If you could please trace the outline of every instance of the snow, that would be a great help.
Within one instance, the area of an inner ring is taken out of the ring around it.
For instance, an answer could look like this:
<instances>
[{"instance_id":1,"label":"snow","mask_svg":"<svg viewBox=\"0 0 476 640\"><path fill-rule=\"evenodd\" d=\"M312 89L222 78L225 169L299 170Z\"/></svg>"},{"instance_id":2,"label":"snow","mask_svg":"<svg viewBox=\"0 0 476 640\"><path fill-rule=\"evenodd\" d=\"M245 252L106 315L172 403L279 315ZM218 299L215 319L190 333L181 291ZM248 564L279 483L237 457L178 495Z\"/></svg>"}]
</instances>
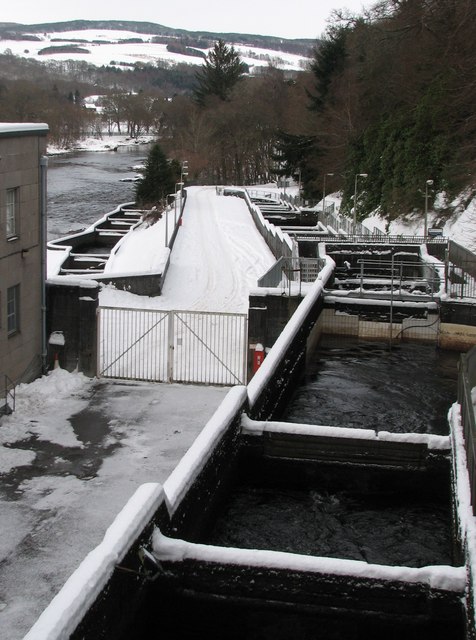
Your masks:
<instances>
[{"instance_id":1,"label":"snow","mask_svg":"<svg viewBox=\"0 0 476 640\"><path fill-rule=\"evenodd\" d=\"M448 413L448 419L450 426L450 435L452 442L453 471L455 479L453 485L455 493L455 507L457 511L460 543L466 556L466 562L471 569L470 576L472 587L470 591L472 603L473 625L476 625L476 616L474 586L474 569L476 565L476 520L473 514L471 491L470 476L467 464L467 455L461 413L461 404L454 403Z\"/></svg>"},{"instance_id":2,"label":"snow","mask_svg":"<svg viewBox=\"0 0 476 640\"><path fill-rule=\"evenodd\" d=\"M165 218L161 222L150 226L144 222L131 229L115 246L107 262L104 270L105 274L137 273L154 272L163 273L166 262L170 255L170 251L166 245L165 234L166 227ZM169 226L168 230L169 240L174 224L174 210L168 209L164 214L167 218Z\"/></svg>"},{"instance_id":3,"label":"snow","mask_svg":"<svg viewBox=\"0 0 476 640\"><path fill-rule=\"evenodd\" d=\"M301 435L367 440L419 444L425 444L430 450L450 450L450 440L448 436L441 436L430 434L405 433L401 434L388 432L383 430L378 432L367 429L344 428L335 426L315 425L281 422L255 421L243 414L241 421L244 434L254 434L261 435L265 433L287 433Z\"/></svg>"},{"instance_id":4,"label":"snow","mask_svg":"<svg viewBox=\"0 0 476 640\"><path fill-rule=\"evenodd\" d=\"M408 308L415 309L415 308L432 310L436 311L439 305L435 302L415 302L410 300L406 301L396 300L375 299L379 295L385 295L385 292L377 291L365 290L365 294L372 294L374 299L366 299L358 297L352 297L353 291L348 290L344 291L334 291L334 295L326 295L326 301L331 303L342 302L344 301L347 304L352 304L366 306L389 306L401 308Z\"/></svg>"},{"instance_id":5,"label":"snow","mask_svg":"<svg viewBox=\"0 0 476 640\"><path fill-rule=\"evenodd\" d=\"M103 541L107 529L132 495L144 483L163 483L228 393L226 388L96 380L58 368L30 384L17 387L15 413L1 418L0 439L0 470L4 474L0 502L0 581L5 587L0 594L0 627L2 640L20 640L90 551L103 544L89 559L83 574L90 584L109 571L117 548L108 535ZM67 597L71 601L64 615L83 611L75 594L77 575ZM77 428L77 420L84 413L87 432ZM126 544L129 539L124 532L116 538L118 545ZM137 508L143 503L140 495L134 499ZM44 637L34 633L35 640Z\"/></svg>"},{"instance_id":6,"label":"snow","mask_svg":"<svg viewBox=\"0 0 476 640\"><path fill-rule=\"evenodd\" d=\"M129 135L115 133L111 135L103 131L100 137L87 136L77 141L71 146L67 148L55 146L48 142L47 153L49 156L60 155L73 151L87 151L96 152L109 151L117 147L143 145L156 141L156 136L149 134L145 134L133 139ZM138 170L136 167L132 169Z\"/></svg>"},{"instance_id":7,"label":"snow","mask_svg":"<svg viewBox=\"0 0 476 640\"><path fill-rule=\"evenodd\" d=\"M13 499L0 498L2 517L0 544L0 580L9 587L0 597L0 623L7 631L2 640L19 640L72 573L73 575L40 622L41 631L29 633L28 640L52 637L66 620L72 625L88 605L86 584L98 590L124 549L136 533L133 522L144 523L163 495L172 511L206 461L210 451L248 395L252 406L297 330L300 321L321 292L334 266L330 257L319 279L306 289L308 293L249 385L230 389L191 386L101 382L59 369L17 390L16 413L2 419L0 433L0 471L19 476ZM274 257L256 231L243 198L218 195L214 187L189 187L184 216L172 253L163 295L153 298L137 296L108 286L101 289L101 305L151 308L246 312L249 294L259 277L274 264ZM429 567L418 569L379 566L345 560L306 557L276 552L216 548L167 539L156 531L154 544L157 555L174 559L185 557L320 572L330 571L345 575L418 582L460 591L465 585L465 568ZM161 267L169 255L165 239L164 219L151 226L141 224L122 238L108 264L111 273L129 273ZM101 442L99 470L90 476L69 469L59 474L72 450L80 456L91 447L91 441L73 426L75 417L90 409L89 421L100 431L102 419L108 426ZM448 438L368 432L361 437L425 443L432 449L446 449ZM458 499L466 515L463 526L475 560L476 529L468 505L468 487L462 486ZM39 460L36 442L57 451L49 470L34 469ZM332 428L332 436L348 437L345 431L325 426L285 425L297 433L311 428L324 435ZM93 287L95 282L70 276L52 280ZM278 422L258 425L259 429L282 429ZM105 532L120 510L119 519ZM352 438L361 436L352 429ZM120 511L129 496L132 500Z\"/></svg>"},{"instance_id":8,"label":"snow","mask_svg":"<svg viewBox=\"0 0 476 640\"><path fill-rule=\"evenodd\" d=\"M257 280L276 262L273 255L257 231L244 200L238 197L217 195L215 187L188 187L186 203L182 220L170 259L170 264L162 294L156 297L138 296L106 286L100 294L100 305L175 310L219 311L237 313L247 312L249 291L257 285ZM151 255L162 254L162 258L157 258L157 264L164 260L162 248L165 244L165 219L163 218L148 229L140 228L128 233L123 239L117 256L113 257L107 268L115 271L118 263L122 273L135 271L137 260L149 260ZM169 212L172 221L174 211ZM143 253L142 259L136 252ZM121 252L124 256L119 263Z\"/></svg>"},{"instance_id":9,"label":"snow","mask_svg":"<svg viewBox=\"0 0 476 640\"><path fill-rule=\"evenodd\" d=\"M0 134L10 134L8 133L18 134L18 132L46 133L48 130L48 125L44 123L0 123Z\"/></svg>"},{"instance_id":10,"label":"snow","mask_svg":"<svg viewBox=\"0 0 476 640\"><path fill-rule=\"evenodd\" d=\"M113 384L88 379L81 374L55 369L49 375L17 389L17 411L2 420L0 461L5 471L13 470L19 462L25 464L25 478L18 480L16 505L4 501L6 518L2 528L10 533L2 546L4 562L0 577L10 587L3 606L0 602L0 621L12 630L12 640L30 625L88 552L97 545L59 596L52 611L64 610L58 621L72 624L87 604L78 585L94 583L98 589L110 570L112 559L106 538L101 544L101 534L140 482L163 481L168 503L172 510L205 461L212 447L246 398L246 388L233 388L222 403L226 389L171 385L118 384L119 396ZM247 311L249 290L274 262L274 258L255 228L245 202L240 198L218 195L214 187L190 187L182 225L179 229L164 293L160 298L144 298L105 287L101 294L101 304L183 307L204 310ZM60 448L86 452L92 444L73 427L73 418L88 410L95 411L89 420L105 414L108 434L103 436L102 447L120 444L110 452L100 452L102 463L96 474L84 477L70 471L58 476L56 470L64 466L66 456ZM164 253L164 220L147 228L140 226L123 238L110 267L131 270L137 265L138 247L143 254ZM30 474L29 467L36 459L34 446L26 452L20 446L31 437L43 444L59 448L50 471ZM93 282L69 276L55 277L54 281L93 286ZM32 538L36 554L26 556L22 551L25 535ZM36 579L34 595L24 587ZM177 466L178 459L186 452L186 461ZM46 614L48 625L56 617ZM49 547L46 541L54 541L54 548ZM196 444L188 449L197 435Z\"/></svg>"},{"instance_id":11,"label":"snow","mask_svg":"<svg viewBox=\"0 0 476 640\"><path fill-rule=\"evenodd\" d=\"M131 545L138 537L143 529L152 518L162 499L162 487L156 483L148 483L140 486L121 511L106 532L103 541L85 559L68 580L61 591L53 600L24 638L24 640L39 640L37 638L57 640L69 638L82 618L85 612L93 603L111 576L116 566L123 558Z\"/></svg>"},{"instance_id":12,"label":"snow","mask_svg":"<svg viewBox=\"0 0 476 640\"><path fill-rule=\"evenodd\" d=\"M465 208L458 211L456 215L444 225L443 233L463 246L476 253L476 197L473 197Z\"/></svg>"},{"instance_id":13,"label":"snow","mask_svg":"<svg viewBox=\"0 0 476 640\"><path fill-rule=\"evenodd\" d=\"M386 581L398 581L425 584L432 588L460 592L464 592L466 585L466 567L434 566L415 568L377 565L360 561L300 555L291 553L262 550L243 549L191 543L183 540L165 537L156 527L153 536L153 549L155 557L160 561L178 562L188 559L209 563L231 564L249 567L295 571L301 571Z\"/></svg>"},{"instance_id":14,"label":"snow","mask_svg":"<svg viewBox=\"0 0 476 640\"><path fill-rule=\"evenodd\" d=\"M247 394L246 387L235 386L231 389L203 430L164 484L164 491L170 515L179 505L181 500L206 464L216 445L223 436L240 409L244 406Z\"/></svg>"},{"instance_id":15,"label":"snow","mask_svg":"<svg viewBox=\"0 0 476 640\"><path fill-rule=\"evenodd\" d=\"M153 34L115 30L88 29L84 30L33 34L40 37L41 41L19 40L0 40L0 54L9 50L15 55L26 58L32 58L45 63L52 61L66 63L70 60L83 61L96 66L114 66L121 68L132 66L137 62L154 65L163 62L173 65L181 63L191 65L203 65L204 57L192 56L169 52L166 44L152 43ZM265 67L269 65L270 60L279 68L287 70L301 70L308 61L306 57L292 54L236 44L236 48L243 55L242 60L252 67ZM51 53L39 55L39 51L48 47L74 45L86 50L86 52ZM145 42L139 43L123 42L131 38L140 38ZM66 40L59 42L52 41L56 38ZM74 40L86 40L86 42L74 42ZM203 53L207 54L208 50L204 48Z\"/></svg>"},{"instance_id":16,"label":"snow","mask_svg":"<svg viewBox=\"0 0 476 640\"><path fill-rule=\"evenodd\" d=\"M59 346L64 346L65 344L65 340L64 335L62 331L53 331L50 335L48 341L49 344Z\"/></svg>"}]
</instances>

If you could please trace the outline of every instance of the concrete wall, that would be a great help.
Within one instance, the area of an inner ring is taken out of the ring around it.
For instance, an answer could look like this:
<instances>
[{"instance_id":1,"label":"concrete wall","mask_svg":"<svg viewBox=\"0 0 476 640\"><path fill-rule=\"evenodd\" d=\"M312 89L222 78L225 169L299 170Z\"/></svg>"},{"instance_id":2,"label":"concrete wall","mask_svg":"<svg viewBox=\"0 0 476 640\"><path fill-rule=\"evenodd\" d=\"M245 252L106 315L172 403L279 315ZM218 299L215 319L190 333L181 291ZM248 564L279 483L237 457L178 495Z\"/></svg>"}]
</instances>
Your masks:
<instances>
[{"instance_id":1,"label":"concrete wall","mask_svg":"<svg viewBox=\"0 0 476 640\"><path fill-rule=\"evenodd\" d=\"M42 194L40 170L40 158L46 154L47 125L0 125L0 378L2 385L5 374L14 381L29 380L40 371L42 347L42 298L41 203ZM16 285L20 286L19 330L9 335L7 328L7 289ZM13 188L18 189L19 203L17 214L15 235L7 239L6 226L6 191Z\"/></svg>"},{"instance_id":2,"label":"concrete wall","mask_svg":"<svg viewBox=\"0 0 476 640\"><path fill-rule=\"evenodd\" d=\"M456 302L452 301L444 301L441 305L441 318L439 343L442 348L460 351L466 351L476 344L476 307L473 303L460 301Z\"/></svg>"},{"instance_id":3,"label":"concrete wall","mask_svg":"<svg viewBox=\"0 0 476 640\"><path fill-rule=\"evenodd\" d=\"M363 318L359 315L359 310L356 306L354 313L348 312L344 313L332 307L324 308L321 318L321 329L323 333L330 335L353 336L361 339L390 340L412 340L420 342L426 342L437 343L439 338L439 331L440 325L437 311L428 314L428 318L405 318L400 322L391 323L383 321L374 321Z\"/></svg>"}]
</instances>

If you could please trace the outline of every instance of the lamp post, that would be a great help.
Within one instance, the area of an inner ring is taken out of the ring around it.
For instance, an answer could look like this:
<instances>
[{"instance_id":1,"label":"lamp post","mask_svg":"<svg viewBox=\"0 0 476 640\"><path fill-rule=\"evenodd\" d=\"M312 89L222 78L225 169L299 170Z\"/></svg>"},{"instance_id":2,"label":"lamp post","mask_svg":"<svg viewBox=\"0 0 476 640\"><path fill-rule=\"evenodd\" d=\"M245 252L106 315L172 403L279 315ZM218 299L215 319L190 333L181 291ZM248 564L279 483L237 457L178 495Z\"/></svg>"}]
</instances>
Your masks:
<instances>
[{"instance_id":1,"label":"lamp post","mask_svg":"<svg viewBox=\"0 0 476 640\"><path fill-rule=\"evenodd\" d=\"M180 183L181 187L180 192L180 216L182 212L182 194L184 182L184 177L188 176L188 161L184 160L181 165L181 174Z\"/></svg>"},{"instance_id":2,"label":"lamp post","mask_svg":"<svg viewBox=\"0 0 476 640\"><path fill-rule=\"evenodd\" d=\"M428 234L428 196L429 198L428 191L428 187L433 185L434 180L430 179L427 179L425 185L425 199L424 220L424 237L426 238Z\"/></svg>"},{"instance_id":3,"label":"lamp post","mask_svg":"<svg viewBox=\"0 0 476 640\"><path fill-rule=\"evenodd\" d=\"M168 245L168 206L167 199L165 199L165 206L164 210L165 216L165 247L169 246Z\"/></svg>"},{"instance_id":4,"label":"lamp post","mask_svg":"<svg viewBox=\"0 0 476 640\"><path fill-rule=\"evenodd\" d=\"M356 230L357 216L357 193L358 177L368 178L368 174L366 173L360 173L355 175L354 194L354 201L353 222L353 234L355 235Z\"/></svg>"},{"instance_id":5,"label":"lamp post","mask_svg":"<svg viewBox=\"0 0 476 640\"><path fill-rule=\"evenodd\" d=\"M175 184L174 204L174 223L175 227L177 223L177 187L180 187L180 190L183 186L183 182L180 182Z\"/></svg>"},{"instance_id":6,"label":"lamp post","mask_svg":"<svg viewBox=\"0 0 476 640\"><path fill-rule=\"evenodd\" d=\"M331 177L334 176L334 173L326 173L325 175L324 173L323 184L323 204L322 208L323 214L325 214L325 210L326 190L326 178L327 176Z\"/></svg>"},{"instance_id":7,"label":"lamp post","mask_svg":"<svg viewBox=\"0 0 476 640\"><path fill-rule=\"evenodd\" d=\"M298 171L298 207L302 206L301 205L301 169L299 166Z\"/></svg>"}]
</instances>

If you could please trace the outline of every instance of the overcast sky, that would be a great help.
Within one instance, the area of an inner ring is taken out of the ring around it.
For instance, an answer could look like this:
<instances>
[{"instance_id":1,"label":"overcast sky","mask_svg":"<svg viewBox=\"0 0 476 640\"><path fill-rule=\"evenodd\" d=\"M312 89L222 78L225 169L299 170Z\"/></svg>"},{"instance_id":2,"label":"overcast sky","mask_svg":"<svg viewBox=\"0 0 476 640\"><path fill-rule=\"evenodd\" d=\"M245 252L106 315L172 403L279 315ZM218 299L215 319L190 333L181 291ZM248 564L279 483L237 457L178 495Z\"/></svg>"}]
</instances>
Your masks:
<instances>
[{"instance_id":1,"label":"overcast sky","mask_svg":"<svg viewBox=\"0 0 476 640\"><path fill-rule=\"evenodd\" d=\"M69 0L47 0L43 2L36 0L14 0L10 2L3 2L0 14L0 21L29 24L80 19L105 19L147 21L171 27L192 30L205 30L215 32L232 32L279 36L286 38L316 38L323 34L326 28L327 20L333 9L346 8L355 13L360 13L363 8L374 4L375 0L208 0L198 2L194 0L180 0L176 2L157 0L135 0L131 2L123 2L116 0L82 0L76 3Z\"/></svg>"}]
</instances>

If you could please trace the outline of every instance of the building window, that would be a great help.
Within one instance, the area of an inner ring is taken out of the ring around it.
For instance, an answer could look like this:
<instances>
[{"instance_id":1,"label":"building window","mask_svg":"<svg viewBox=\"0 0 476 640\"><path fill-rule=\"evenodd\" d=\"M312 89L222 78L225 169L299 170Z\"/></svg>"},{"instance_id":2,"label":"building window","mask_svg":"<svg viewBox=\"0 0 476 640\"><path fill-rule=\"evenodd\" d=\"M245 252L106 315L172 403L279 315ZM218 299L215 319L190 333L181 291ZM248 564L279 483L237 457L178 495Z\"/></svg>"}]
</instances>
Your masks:
<instances>
[{"instance_id":1,"label":"building window","mask_svg":"<svg viewBox=\"0 0 476 640\"><path fill-rule=\"evenodd\" d=\"M8 239L18 235L18 226L17 222L19 203L19 190L17 187L12 189L7 189L6 194L6 233Z\"/></svg>"},{"instance_id":2,"label":"building window","mask_svg":"<svg viewBox=\"0 0 476 640\"><path fill-rule=\"evenodd\" d=\"M16 333L20 330L20 284L7 288L7 329L8 335L12 335Z\"/></svg>"}]
</instances>

